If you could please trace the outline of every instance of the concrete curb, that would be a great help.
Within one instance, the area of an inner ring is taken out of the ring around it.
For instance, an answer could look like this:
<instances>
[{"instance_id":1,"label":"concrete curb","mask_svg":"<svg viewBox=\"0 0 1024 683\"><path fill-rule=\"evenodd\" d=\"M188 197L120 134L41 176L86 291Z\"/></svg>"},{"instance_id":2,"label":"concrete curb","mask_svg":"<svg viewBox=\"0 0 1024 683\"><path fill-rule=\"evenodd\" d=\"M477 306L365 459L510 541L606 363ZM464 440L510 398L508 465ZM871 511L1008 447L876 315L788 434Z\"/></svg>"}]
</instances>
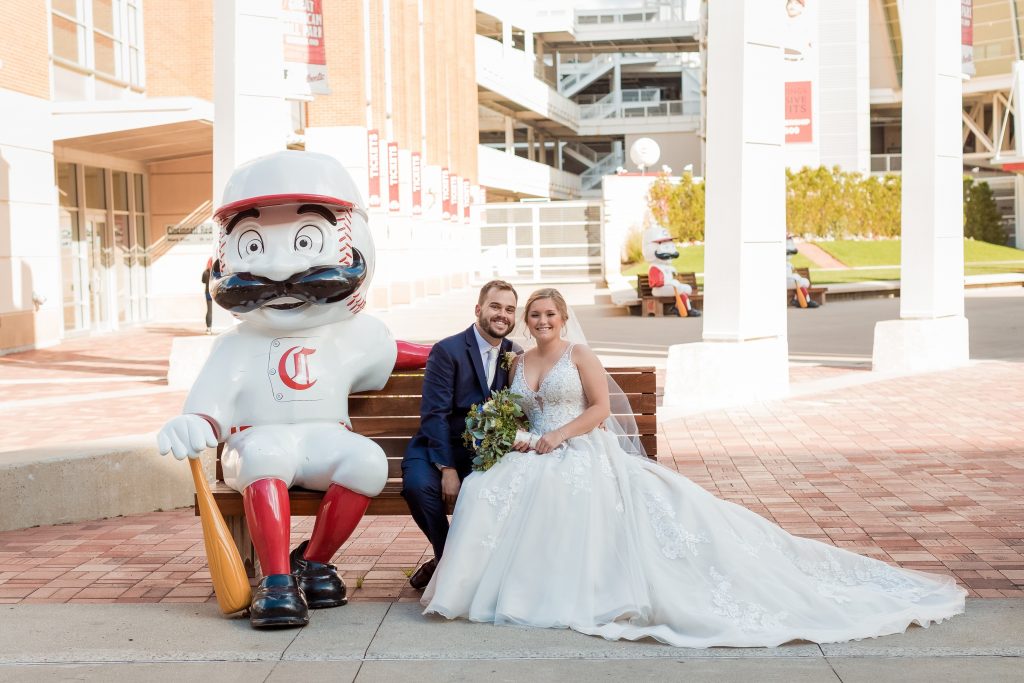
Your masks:
<instances>
[{"instance_id":1,"label":"concrete curb","mask_svg":"<svg viewBox=\"0 0 1024 683\"><path fill-rule=\"evenodd\" d=\"M88 520L183 507L193 504L194 487L188 466L170 456L160 457L157 453L154 434L144 434L82 443L0 453L0 531ZM212 481L214 466L214 451L206 450L203 460L208 479Z\"/></svg>"}]
</instances>

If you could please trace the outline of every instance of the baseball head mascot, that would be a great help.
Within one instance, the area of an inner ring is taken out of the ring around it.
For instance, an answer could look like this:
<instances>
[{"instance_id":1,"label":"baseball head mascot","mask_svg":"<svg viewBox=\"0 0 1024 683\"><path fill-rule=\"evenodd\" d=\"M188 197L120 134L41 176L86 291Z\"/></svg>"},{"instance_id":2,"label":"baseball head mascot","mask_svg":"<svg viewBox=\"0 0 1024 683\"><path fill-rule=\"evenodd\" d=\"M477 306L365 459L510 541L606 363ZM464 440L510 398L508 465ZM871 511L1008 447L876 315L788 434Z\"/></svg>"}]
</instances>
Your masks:
<instances>
[{"instance_id":1,"label":"baseball head mascot","mask_svg":"<svg viewBox=\"0 0 1024 683\"><path fill-rule=\"evenodd\" d=\"M396 342L382 322L362 312L374 268L374 247L358 190L346 170L330 156L298 151L281 151L251 161L236 169L225 188L223 205L214 213L221 233L210 283L214 301L235 315L241 323L218 338L185 403L183 414L171 419L158 434L160 453L196 459L203 448L225 443L221 461L225 482L243 494L246 519L263 575L249 607L253 627L288 627L308 624L308 609L345 605L346 589L330 559L354 530L370 501L384 487L389 471L385 454L376 443L350 430L348 394L383 388L393 370L423 367L429 347ZM290 553L289 488L293 485L325 492L310 538Z\"/></svg>"},{"instance_id":2,"label":"baseball head mascot","mask_svg":"<svg viewBox=\"0 0 1024 683\"><path fill-rule=\"evenodd\" d=\"M797 273L791 261L792 256L798 253L798 249L792 236L787 236L786 247L786 268L787 288L794 291L794 297L790 302L791 306L803 308L816 308L820 305L811 299L809 293L810 281Z\"/></svg>"},{"instance_id":3,"label":"baseball head mascot","mask_svg":"<svg viewBox=\"0 0 1024 683\"><path fill-rule=\"evenodd\" d=\"M671 263L679 254L671 235L664 227L653 225L643 232L643 256L649 264L648 277L653 296L675 296L677 313L682 317L700 317L701 311L692 307L689 297L693 290L690 286L675 279L676 270Z\"/></svg>"}]
</instances>

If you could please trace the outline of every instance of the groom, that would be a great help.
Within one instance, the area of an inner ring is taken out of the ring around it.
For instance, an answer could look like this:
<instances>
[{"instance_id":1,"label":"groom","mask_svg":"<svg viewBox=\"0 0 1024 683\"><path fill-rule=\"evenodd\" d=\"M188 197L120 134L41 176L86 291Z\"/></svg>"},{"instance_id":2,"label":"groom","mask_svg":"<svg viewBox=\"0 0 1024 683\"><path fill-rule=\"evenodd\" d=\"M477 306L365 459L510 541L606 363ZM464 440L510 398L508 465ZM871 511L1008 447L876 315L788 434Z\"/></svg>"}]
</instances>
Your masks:
<instances>
[{"instance_id":1,"label":"groom","mask_svg":"<svg viewBox=\"0 0 1024 683\"><path fill-rule=\"evenodd\" d=\"M433 546L434 558L422 565L411 577L410 584L419 591L427 586L442 554L449 528L447 512L454 504L463 480L470 472L474 454L462 444L466 416L471 405L483 402L493 390L509 385L507 353L513 351L513 344L505 338L514 327L517 298L516 290L506 281L495 280L483 285L475 309L477 321L464 331L442 340L433 346L426 365L421 402L421 426L407 448L402 465L403 475L403 495L417 524Z\"/></svg>"}]
</instances>

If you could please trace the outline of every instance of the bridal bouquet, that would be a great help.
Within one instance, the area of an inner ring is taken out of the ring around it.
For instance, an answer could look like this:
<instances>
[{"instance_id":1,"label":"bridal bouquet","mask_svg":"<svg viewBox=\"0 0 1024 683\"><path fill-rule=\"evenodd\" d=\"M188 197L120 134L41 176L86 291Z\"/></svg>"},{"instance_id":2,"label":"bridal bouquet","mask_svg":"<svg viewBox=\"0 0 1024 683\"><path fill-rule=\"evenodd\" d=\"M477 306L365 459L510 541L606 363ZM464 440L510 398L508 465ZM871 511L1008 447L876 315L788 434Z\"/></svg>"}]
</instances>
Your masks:
<instances>
[{"instance_id":1,"label":"bridal bouquet","mask_svg":"<svg viewBox=\"0 0 1024 683\"><path fill-rule=\"evenodd\" d=\"M491 397L481 404L472 405L466 419L466 429L463 435L464 443L476 453L472 465L475 471L486 471L508 452L517 441L531 441L532 435L525 431L529 426L521 408L515 399L522 398L508 389L493 391Z\"/></svg>"}]
</instances>

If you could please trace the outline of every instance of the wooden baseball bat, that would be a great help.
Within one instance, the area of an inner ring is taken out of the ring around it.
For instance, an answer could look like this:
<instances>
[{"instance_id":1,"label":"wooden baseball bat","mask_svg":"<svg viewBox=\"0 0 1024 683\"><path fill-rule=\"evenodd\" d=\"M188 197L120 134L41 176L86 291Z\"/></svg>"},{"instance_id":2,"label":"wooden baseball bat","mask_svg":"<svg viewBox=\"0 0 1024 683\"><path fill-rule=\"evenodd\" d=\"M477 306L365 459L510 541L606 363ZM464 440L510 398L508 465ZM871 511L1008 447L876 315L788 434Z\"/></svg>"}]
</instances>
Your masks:
<instances>
[{"instance_id":1,"label":"wooden baseball bat","mask_svg":"<svg viewBox=\"0 0 1024 683\"><path fill-rule=\"evenodd\" d=\"M251 603L251 589L244 565L225 521L213 498L199 459L188 458L196 489L208 565L218 604L223 613L230 614L248 608Z\"/></svg>"}]
</instances>

